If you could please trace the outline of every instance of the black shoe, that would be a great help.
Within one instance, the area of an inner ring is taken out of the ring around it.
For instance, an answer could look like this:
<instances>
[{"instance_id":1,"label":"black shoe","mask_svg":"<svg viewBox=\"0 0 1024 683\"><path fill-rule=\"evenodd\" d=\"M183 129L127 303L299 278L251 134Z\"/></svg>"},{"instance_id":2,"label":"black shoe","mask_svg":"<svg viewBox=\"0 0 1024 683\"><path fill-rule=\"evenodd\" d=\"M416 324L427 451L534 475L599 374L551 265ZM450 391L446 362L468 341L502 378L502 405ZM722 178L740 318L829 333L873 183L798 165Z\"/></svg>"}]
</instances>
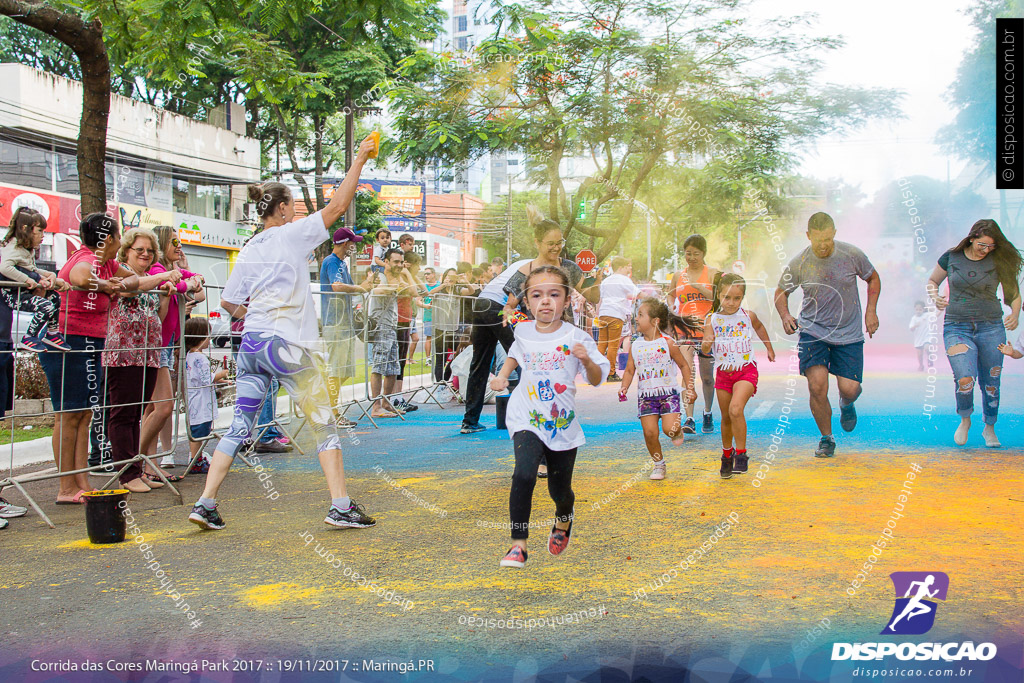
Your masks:
<instances>
[{"instance_id":1,"label":"black shoe","mask_svg":"<svg viewBox=\"0 0 1024 683\"><path fill-rule=\"evenodd\" d=\"M840 412L841 414L840 421L841 426L845 432L852 432L856 426L857 422L857 415L855 407L853 403L845 406L840 405Z\"/></svg>"},{"instance_id":2,"label":"black shoe","mask_svg":"<svg viewBox=\"0 0 1024 683\"><path fill-rule=\"evenodd\" d=\"M262 441L257 444L256 449L256 453L285 453L290 452L294 449L288 445L282 444L275 439L264 442Z\"/></svg>"},{"instance_id":3,"label":"black shoe","mask_svg":"<svg viewBox=\"0 0 1024 683\"><path fill-rule=\"evenodd\" d=\"M189 516L189 521L207 530L220 530L225 528L225 524L216 508L210 510L199 504L196 504Z\"/></svg>"},{"instance_id":4,"label":"black shoe","mask_svg":"<svg viewBox=\"0 0 1024 683\"><path fill-rule=\"evenodd\" d=\"M417 411L420 407L407 401L401 401L401 408L404 412L409 413Z\"/></svg>"},{"instance_id":5,"label":"black shoe","mask_svg":"<svg viewBox=\"0 0 1024 683\"><path fill-rule=\"evenodd\" d=\"M748 472L748 455L744 453L742 455L734 451L734 461L732 471L733 474L740 474Z\"/></svg>"},{"instance_id":6,"label":"black shoe","mask_svg":"<svg viewBox=\"0 0 1024 683\"><path fill-rule=\"evenodd\" d=\"M706 412L703 415L702 432L706 434L713 433L714 427L713 414Z\"/></svg>"},{"instance_id":7,"label":"black shoe","mask_svg":"<svg viewBox=\"0 0 1024 683\"><path fill-rule=\"evenodd\" d=\"M687 417L682 427L682 432L685 434L696 434L695 422L692 417Z\"/></svg>"},{"instance_id":8,"label":"black shoe","mask_svg":"<svg viewBox=\"0 0 1024 683\"><path fill-rule=\"evenodd\" d=\"M464 434L472 434L484 431L486 430L486 427L478 423L472 424L463 423L459 433Z\"/></svg>"},{"instance_id":9,"label":"black shoe","mask_svg":"<svg viewBox=\"0 0 1024 683\"><path fill-rule=\"evenodd\" d=\"M819 445L815 452L815 457L824 458L833 457L836 446L836 442L832 436L822 436L820 440Z\"/></svg>"},{"instance_id":10,"label":"black shoe","mask_svg":"<svg viewBox=\"0 0 1024 683\"><path fill-rule=\"evenodd\" d=\"M353 500L351 500L349 510L341 511L332 506L324 520L325 523L336 527L345 528L366 528L374 526L376 522L375 519L366 515L362 507Z\"/></svg>"},{"instance_id":11,"label":"black shoe","mask_svg":"<svg viewBox=\"0 0 1024 683\"><path fill-rule=\"evenodd\" d=\"M729 455L723 455L721 459L721 465L720 474L722 478L727 479L732 477L733 471L733 454L736 451L732 451Z\"/></svg>"}]
</instances>

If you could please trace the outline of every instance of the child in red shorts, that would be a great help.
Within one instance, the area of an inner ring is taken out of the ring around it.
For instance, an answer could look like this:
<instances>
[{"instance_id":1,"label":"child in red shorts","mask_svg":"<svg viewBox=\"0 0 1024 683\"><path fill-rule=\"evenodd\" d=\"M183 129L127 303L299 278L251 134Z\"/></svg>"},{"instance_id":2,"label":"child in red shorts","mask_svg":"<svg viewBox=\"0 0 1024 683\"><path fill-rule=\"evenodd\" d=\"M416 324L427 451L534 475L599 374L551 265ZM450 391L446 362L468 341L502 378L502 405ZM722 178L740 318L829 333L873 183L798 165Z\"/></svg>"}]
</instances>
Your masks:
<instances>
[{"instance_id":1,"label":"child in red shorts","mask_svg":"<svg viewBox=\"0 0 1024 683\"><path fill-rule=\"evenodd\" d=\"M755 314L740 307L745 293L745 282L739 275L728 273L723 275L713 310L706 321L702 350L705 354L713 352L716 367L715 388L722 416L721 429L723 448L720 473L723 478L730 478L733 473L746 473L748 468L746 445L747 426L744 414L745 405L756 392L758 373L752 347L752 331L766 345L768 361L775 362L775 354L766 330Z\"/></svg>"}]
</instances>

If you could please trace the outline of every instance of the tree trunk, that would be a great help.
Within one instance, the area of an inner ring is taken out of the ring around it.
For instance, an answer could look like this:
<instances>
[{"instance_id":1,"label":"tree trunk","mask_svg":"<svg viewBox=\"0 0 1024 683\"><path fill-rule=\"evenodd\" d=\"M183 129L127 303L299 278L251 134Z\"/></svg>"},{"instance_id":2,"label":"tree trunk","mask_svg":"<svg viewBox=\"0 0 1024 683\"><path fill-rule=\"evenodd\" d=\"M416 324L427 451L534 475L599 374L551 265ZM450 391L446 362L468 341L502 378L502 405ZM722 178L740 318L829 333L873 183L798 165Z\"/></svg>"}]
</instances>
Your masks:
<instances>
[{"instance_id":1,"label":"tree trunk","mask_svg":"<svg viewBox=\"0 0 1024 683\"><path fill-rule=\"evenodd\" d=\"M308 184L299 166L296 149L295 134L288 131L282 111L279 105L275 104L274 108L278 118L278 122L282 132L286 133L285 138L286 150L291 166L291 170L293 177L299 185L308 214L312 215L316 210L314 203L313 198L310 194Z\"/></svg>"},{"instance_id":2,"label":"tree trunk","mask_svg":"<svg viewBox=\"0 0 1024 683\"><path fill-rule=\"evenodd\" d=\"M246 92L245 101L245 106L247 115L246 130L246 136L252 138L256 138L259 124L259 113L258 98L253 91L253 98ZM252 91L256 90L253 87Z\"/></svg>"},{"instance_id":3,"label":"tree trunk","mask_svg":"<svg viewBox=\"0 0 1024 683\"><path fill-rule=\"evenodd\" d=\"M77 148L77 155L82 215L106 209L105 161L107 129L111 89L109 59L103 40L102 26L97 19L87 25L78 15L59 12L47 6L30 5L16 0L0 0L0 14L9 16L18 22L52 36L72 49L80 61L83 90L83 104Z\"/></svg>"}]
</instances>

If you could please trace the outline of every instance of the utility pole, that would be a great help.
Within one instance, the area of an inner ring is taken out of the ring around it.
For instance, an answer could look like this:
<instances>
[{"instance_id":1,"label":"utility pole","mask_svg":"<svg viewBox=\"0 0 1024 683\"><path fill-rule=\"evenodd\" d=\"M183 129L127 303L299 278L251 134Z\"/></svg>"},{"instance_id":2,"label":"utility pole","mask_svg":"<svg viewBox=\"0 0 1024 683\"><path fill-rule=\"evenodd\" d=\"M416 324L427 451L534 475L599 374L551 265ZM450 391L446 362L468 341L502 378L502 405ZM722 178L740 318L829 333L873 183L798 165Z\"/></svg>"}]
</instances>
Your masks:
<instances>
[{"instance_id":1,"label":"utility pole","mask_svg":"<svg viewBox=\"0 0 1024 683\"><path fill-rule=\"evenodd\" d=\"M347 96L345 102L345 155L346 171L351 168L354 161L354 130L355 112L351 96ZM355 209L355 201L353 200L350 204L346 212L345 219L345 226L354 231L356 218Z\"/></svg>"},{"instance_id":2,"label":"utility pole","mask_svg":"<svg viewBox=\"0 0 1024 683\"><path fill-rule=\"evenodd\" d=\"M355 152L355 118L357 114L380 113L380 108L374 107L356 107L350 95L347 95L344 110L345 116L345 156L346 172L353 165ZM354 200L348 208L345 217L345 225L354 232L356 217Z\"/></svg>"},{"instance_id":3,"label":"utility pole","mask_svg":"<svg viewBox=\"0 0 1024 683\"><path fill-rule=\"evenodd\" d=\"M511 263L511 223L512 201L512 187L511 178L510 176L508 181L507 204L506 229L506 266Z\"/></svg>"}]
</instances>

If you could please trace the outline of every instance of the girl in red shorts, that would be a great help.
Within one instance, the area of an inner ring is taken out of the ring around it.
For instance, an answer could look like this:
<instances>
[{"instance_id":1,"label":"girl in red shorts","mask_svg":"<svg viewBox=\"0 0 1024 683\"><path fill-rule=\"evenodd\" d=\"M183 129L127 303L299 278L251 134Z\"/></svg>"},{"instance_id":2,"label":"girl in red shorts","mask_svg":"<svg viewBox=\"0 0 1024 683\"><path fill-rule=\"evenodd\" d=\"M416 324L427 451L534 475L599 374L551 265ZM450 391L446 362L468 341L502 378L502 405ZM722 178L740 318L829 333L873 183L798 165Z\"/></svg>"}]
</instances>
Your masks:
<instances>
[{"instance_id":1,"label":"girl in red shorts","mask_svg":"<svg viewBox=\"0 0 1024 683\"><path fill-rule=\"evenodd\" d=\"M747 426L744 414L745 405L756 392L758 373L752 347L752 331L765 344L769 361L774 362L775 354L765 328L754 313L740 308L745 294L745 281L738 275L729 273L723 275L713 311L706 322L702 350L705 354L713 353L716 368L715 386L722 417L721 429L723 448L720 473L723 478L730 478L733 473L746 473L748 468L746 445Z\"/></svg>"}]
</instances>

